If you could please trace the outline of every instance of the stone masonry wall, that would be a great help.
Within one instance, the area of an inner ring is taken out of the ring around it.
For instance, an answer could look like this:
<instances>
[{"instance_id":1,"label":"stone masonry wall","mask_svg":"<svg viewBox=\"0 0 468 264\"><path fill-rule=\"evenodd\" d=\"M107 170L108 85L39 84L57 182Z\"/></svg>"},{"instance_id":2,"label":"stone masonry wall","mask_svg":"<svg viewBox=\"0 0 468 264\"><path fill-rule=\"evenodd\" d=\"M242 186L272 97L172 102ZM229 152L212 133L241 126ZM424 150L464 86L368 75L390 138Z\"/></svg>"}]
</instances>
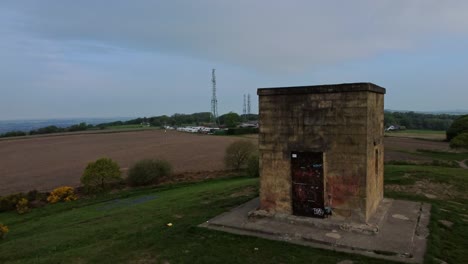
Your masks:
<instances>
[{"instance_id":1,"label":"stone masonry wall","mask_svg":"<svg viewBox=\"0 0 468 264\"><path fill-rule=\"evenodd\" d=\"M384 98L383 94L369 93L368 100L368 125L367 154L369 158L368 160L367 179L367 193L366 214L371 215L376 209L379 202L383 199L384 189L384 149L383 145L384 133Z\"/></svg>"},{"instance_id":2,"label":"stone masonry wall","mask_svg":"<svg viewBox=\"0 0 468 264\"><path fill-rule=\"evenodd\" d=\"M373 212L383 196L383 150L382 141L383 133L383 94L361 90L342 92L337 92L309 93L305 92L297 93L277 93L259 92L259 107L260 129L259 139L261 184L260 189L261 209L279 213L292 214L290 156L291 151L324 152L324 178L325 206L333 207L333 217L362 221L366 221ZM375 173L375 148L379 150L377 177ZM374 109L382 107L381 111Z\"/></svg>"}]
</instances>

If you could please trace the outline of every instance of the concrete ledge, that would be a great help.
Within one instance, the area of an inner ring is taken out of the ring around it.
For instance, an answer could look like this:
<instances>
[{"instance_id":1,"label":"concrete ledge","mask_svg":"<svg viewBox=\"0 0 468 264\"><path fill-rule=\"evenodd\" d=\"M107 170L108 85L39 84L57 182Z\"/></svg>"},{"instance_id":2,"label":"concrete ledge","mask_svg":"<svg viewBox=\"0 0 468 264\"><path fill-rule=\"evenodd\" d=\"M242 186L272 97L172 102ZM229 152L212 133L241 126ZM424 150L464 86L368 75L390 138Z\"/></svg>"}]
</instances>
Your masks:
<instances>
[{"instance_id":1,"label":"concrete ledge","mask_svg":"<svg viewBox=\"0 0 468 264\"><path fill-rule=\"evenodd\" d=\"M319 219L295 216L277 215L264 215L255 211L259 204L258 197L228 212L222 214L200 225L202 227L238 234L254 236L332 250L364 255L372 257L411 263L422 263L426 247L426 242L429 232L427 227L430 215L430 205L422 203L408 201L385 199L374 216L368 223L347 223L338 219Z\"/></svg>"},{"instance_id":2,"label":"concrete ledge","mask_svg":"<svg viewBox=\"0 0 468 264\"><path fill-rule=\"evenodd\" d=\"M312 86L299 86L287 87L265 88L259 88L256 93L260 96L269 95L279 95L304 94L327 93L331 93L354 92L366 91L384 94L386 93L386 89L372 83L345 83L341 84L318 85Z\"/></svg>"}]
</instances>

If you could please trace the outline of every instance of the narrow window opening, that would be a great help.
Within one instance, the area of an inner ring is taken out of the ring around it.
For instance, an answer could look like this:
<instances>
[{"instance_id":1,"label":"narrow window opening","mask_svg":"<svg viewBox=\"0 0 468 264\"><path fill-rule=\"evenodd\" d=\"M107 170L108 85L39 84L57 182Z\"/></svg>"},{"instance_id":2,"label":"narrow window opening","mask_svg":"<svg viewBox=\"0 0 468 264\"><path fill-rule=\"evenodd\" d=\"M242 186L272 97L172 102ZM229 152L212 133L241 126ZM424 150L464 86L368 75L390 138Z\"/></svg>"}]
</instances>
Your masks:
<instances>
[{"instance_id":1,"label":"narrow window opening","mask_svg":"<svg viewBox=\"0 0 468 264\"><path fill-rule=\"evenodd\" d=\"M377 148L375 151L375 175L378 176L379 170L379 152Z\"/></svg>"}]
</instances>

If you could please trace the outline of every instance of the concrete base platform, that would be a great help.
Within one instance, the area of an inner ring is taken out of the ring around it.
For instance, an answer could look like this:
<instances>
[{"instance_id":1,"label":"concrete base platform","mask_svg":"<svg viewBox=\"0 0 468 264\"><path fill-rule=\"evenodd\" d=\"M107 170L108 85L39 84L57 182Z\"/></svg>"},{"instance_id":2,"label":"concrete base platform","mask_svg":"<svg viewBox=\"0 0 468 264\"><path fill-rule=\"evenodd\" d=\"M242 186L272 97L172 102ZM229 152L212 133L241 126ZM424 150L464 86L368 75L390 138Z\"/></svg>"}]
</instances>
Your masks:
<instances>
[{"instance_id":1,"label":"concrete base platform","mask_svg":"<svg viewBox=\"0 0 468 264\"><path fill-rule=\"evenodd\" d=\"M388 199L384 199L375 214L368 223L351 223L331 218L322 219L285 215L270 215L257 211L260 201L256 198L230 211L216 217L199 226L208 228L238 234L255 236L270 239L283 241L315 247L365 255L372 257L380 258L410 263L422 263L426 247L426 239L429 234L428 225L430 217L430 204Z\"/></svg>"}]
</instances>

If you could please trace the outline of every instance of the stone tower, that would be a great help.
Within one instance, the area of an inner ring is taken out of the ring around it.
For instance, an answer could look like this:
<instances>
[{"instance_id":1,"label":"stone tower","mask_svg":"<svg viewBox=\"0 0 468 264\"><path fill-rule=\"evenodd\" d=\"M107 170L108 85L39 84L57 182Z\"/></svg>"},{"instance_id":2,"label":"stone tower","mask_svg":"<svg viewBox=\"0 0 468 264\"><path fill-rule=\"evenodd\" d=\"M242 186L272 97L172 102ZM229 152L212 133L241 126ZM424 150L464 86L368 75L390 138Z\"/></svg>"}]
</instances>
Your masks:
<instances>
[{"instance_id":1,"label":"stone tower","mask_svg":"<svg viewBox=\"0 0 468 264\"><path fill-rule=\"evenodd\" d=\"M364 222L370 218L383 198L384 116L384 99L385 89L371 83L351 83L344 84L293 87L267 88L258 89L259 101L259 119L260 130L259 138L261 187L260 188L260 209L275 213L282 213L322 218L329 216L333 218Z\"/></svg>"}]
</instances>

